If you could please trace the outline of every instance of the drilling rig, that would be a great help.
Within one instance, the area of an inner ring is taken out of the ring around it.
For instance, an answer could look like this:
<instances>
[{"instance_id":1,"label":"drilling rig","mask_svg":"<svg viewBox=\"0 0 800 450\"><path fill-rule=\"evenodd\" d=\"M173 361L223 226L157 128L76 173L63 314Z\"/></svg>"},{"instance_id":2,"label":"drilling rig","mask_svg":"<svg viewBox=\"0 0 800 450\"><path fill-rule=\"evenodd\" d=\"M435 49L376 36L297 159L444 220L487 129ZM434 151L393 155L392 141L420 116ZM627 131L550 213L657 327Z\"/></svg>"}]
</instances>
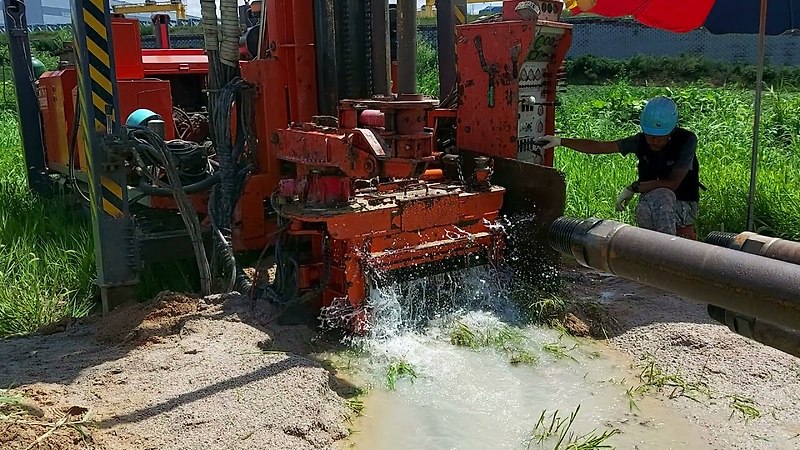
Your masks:
<instances>
[{"instance_id":1,"label":"drilling rig","mask_svg":"<svg viewBox=\"0 0 800 450\"><path fill-rule=\"evenodd\" d=\"M236 1L215 2L202 2L205 50L142 49L138 21L110 14L108 0L71 0L75 46L58 68L34 80L22 71L16 78L26 159L31 179L76 192L91 213L100 291L104 311L131 297L143 264L187 252L196 258L203 292L236 290L267 298L280 305L313 311L334 307L344 328L362 332L368 322L370 281L385 276L422 276L439 271L501 262L510 246L497 220L509 215L535 216L515 246L545 252L548 225L564 212L565 176L553 168L553 152L539 149L536 138L553 133L559 71L571 41L571 27L559 21L564 4L559 1L504 1L502 13L478 23L458 25L446 17L438 33L443 94L439 100L417 93L416 64L416 2L400 0L396 12L396 48L388 1L265 0L255 24L242 29ZM236 255L260 250L274 259L275 278L266 284L245 275ZM7 16L21 19L7 29L12 42L25 48L24 0L4 0ZM452 2L441 1L440 11L453 11Z\"/></svg>"}]
</instances>

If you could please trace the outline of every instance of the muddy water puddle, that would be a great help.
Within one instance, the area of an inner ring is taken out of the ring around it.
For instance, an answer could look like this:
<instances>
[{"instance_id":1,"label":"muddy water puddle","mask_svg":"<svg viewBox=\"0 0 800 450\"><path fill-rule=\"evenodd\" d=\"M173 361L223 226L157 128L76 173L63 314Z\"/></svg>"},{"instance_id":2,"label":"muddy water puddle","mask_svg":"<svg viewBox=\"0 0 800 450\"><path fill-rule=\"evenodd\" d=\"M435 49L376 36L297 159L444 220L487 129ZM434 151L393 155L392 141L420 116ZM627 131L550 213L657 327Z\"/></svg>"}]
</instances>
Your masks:
<instances>
[{"instance_id":1,"label":"muddy water puddle","mask_svg":"<svg viewBox=\"0 0 800 450\"><path fill-rule=\"evenodd\" d=\"M572 436L578 443L609 432L614 434L602 443L620 449L709 448L702 438L703 432L679 414L654 398L635 396L633 404L627 392L638 380L627 357L593 341L577 340L553 330L534 326L514 326L501 296L495 295L487 302L474 298L462 303L467 308L428 320L425 326L407 330L395 325L399 322L408 324L407 310L397 311L404 301L384 295L375 302L382 302L394 322L371 337L356 343L360 353L347 357L347 371L354 383L367 389L362 416L352 422L353 435L340 447L365 450L452 449L553 449L563 434L562 449ZM571 414L575 413L574 422L545 437L544 431L552 428L553 413L568 423ZM471 288L472 280L460 284L461 288L486 290L487 280L483 279ZM536 427L544 411L543 425Z\"/></svg>"}]
</instances>

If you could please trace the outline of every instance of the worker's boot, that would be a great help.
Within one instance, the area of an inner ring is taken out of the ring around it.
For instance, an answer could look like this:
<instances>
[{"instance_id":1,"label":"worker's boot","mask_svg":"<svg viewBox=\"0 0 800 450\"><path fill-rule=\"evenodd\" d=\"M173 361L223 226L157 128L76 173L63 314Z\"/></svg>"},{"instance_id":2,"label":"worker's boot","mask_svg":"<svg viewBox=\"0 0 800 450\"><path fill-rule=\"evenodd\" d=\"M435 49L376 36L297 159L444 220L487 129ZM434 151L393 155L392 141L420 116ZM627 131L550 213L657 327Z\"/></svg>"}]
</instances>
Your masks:
<instances>
[{"instance_id":1,"label":"worker's boot","mask_svg":"<svg viewBox=\"0 0 800 450\"><path fill-rule=\"evenodd\" d=\"M696 241L697 239L696 231L694 225L686 225L688 226L678 227L677 230L677 236L687 239L694 240Z\"/></svg>"}]
</instances>

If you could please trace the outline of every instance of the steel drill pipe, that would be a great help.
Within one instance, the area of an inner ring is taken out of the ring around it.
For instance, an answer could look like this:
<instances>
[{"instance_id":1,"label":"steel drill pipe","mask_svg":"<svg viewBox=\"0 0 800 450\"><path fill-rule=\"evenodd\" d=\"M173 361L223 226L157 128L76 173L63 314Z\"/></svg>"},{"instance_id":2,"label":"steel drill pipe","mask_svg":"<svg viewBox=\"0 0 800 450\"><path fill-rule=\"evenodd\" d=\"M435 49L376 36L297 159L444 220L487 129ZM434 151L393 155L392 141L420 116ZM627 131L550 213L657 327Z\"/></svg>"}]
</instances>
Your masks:
<instances>
[{"instance_id":1,"label":"steel drill pipe","mask_svg":"<svg viewBox=\"0 0 800 450\"><path fill-rule=\"evenodd\" d=\"M398 0L397 5L398 16L397 20L398 50L398 94L412 95L417 93L417 76L416 72L417 54L417 19L416 12L417 4L415 0Z\"/></svg>"},{"instance_id":2,"label":"steel drill pipe","mask_svg":"<svg viewBox=\"0 0 800 450\"><path fill-rule=\"evenodd\" d=\"M611 221L596 219L583 220L563 217L556 220L551 227L550 244L556 250L575 259L583 265L673 293L683 297L733 311L790 329L800 329L800 267L792 264L680 238Z\"/></svg>"},{"instance_id":3,"label":"steel drill pipe","mask_svg":"<svg viewBox=\"0 0 800 450\"><path fill-rule=\"evenodd\" d=\"M800 332L768 323L762 320L712 305L708 305L708 315L718 322L725 325L733 332L793 355L800 358ZM800 264L800 243L756 234L751 232L736 233L712 232L706 237L706 243L734 250L795 264Z\"/></svg>"},{"instance_id":4,"label":"steel drill pipe","mask_svg":"<svg viewBox=\"0 0 800 450\"><path fill-rule=\"evenodd\" d=\"M773 259L800 265L800 243L792 241L771 237L761 235L750 232L744 232L739 234L718 232L711 232L706 239L706 243Z\"/></svg>"},{"instance_id":5,"label":"steel drill pipe","mask_svg":"<svg viewBox=\"0 0 800 450\"><path fill-rule=\"evenodd\" d=\"M780 326L771 324L756 318L741 315L733 311L722 308L712 305L708 305L707 310L710 317L716 321L726 326L733 332L763 344L777 349L800 358L800 332Z\"/></svg>"}]
</instances>

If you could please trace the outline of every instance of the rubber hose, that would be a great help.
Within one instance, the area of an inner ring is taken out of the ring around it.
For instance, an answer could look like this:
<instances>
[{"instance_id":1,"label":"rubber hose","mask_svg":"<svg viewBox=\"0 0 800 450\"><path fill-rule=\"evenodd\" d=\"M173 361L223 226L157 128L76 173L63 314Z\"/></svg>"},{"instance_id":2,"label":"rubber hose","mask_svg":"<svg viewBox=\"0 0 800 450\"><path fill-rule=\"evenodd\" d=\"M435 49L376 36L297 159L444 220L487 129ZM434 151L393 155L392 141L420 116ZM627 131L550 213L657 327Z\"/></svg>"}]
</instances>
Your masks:
<instances>
[{"instance_id":1,"label":"rubber hose","mask_svg":"<svg viewBox=\"0 0 800 450\"><path fill-rule=\"evenodd\" d=\"M218 183L220 179L219 172L212 175L199 182L183 187L183 192L189 195L204 191L209 189ZM144 194L152 196L165 197L173 196L173 192L169 189L156 187L141 183L138 187Z\"/></svg>"}]
</instances>

